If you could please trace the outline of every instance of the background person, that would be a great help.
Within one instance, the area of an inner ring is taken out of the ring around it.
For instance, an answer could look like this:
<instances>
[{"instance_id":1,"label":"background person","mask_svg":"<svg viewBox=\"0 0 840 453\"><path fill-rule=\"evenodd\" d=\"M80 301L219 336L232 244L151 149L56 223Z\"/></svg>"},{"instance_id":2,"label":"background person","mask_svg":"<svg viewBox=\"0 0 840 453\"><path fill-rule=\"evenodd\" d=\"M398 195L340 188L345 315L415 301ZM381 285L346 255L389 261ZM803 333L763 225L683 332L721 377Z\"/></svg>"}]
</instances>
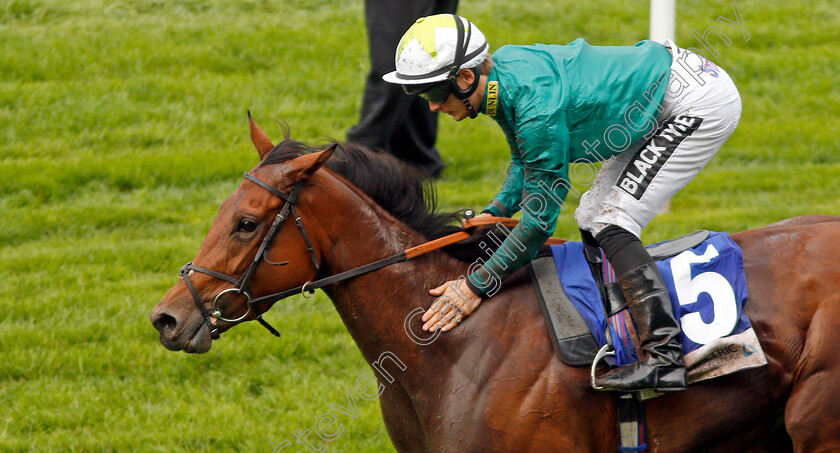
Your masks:
<instances>
[{"instance_id":1,"label":"background person","mask_svg":"<svg viewBox=\"0 0 840 453\"><path fill-rule=\"evenodd\" d=\"M438 177L445 166L435 145L437 134L437 114L429 110L425 101L416 97L406 97L399 87L382 81L382 76L394 68L393 51L405 30L419 17L441 13L455 13L459 0L414 0L410 1L388 0L365 0L365 14L371 67L366 80L359 122L347 131L347 140L370 147L385 149L407 163L417 166L430 176Z\"/></svg>"},{"instance_id":2,"label":"background person","mask_svg":"<svg viewBox=\"0 0 840 453\"><path fill-rule=\"evenodd\" d=\"M605 161L588 192L582 197L576 216L584 241L600 245L613 267L638 329L642 352L639 362L615 369L595 380L600 387L630 391L644 389L675 391L685 390L685 370L678 327L663 279L639 238L641 231L671 197L684 187L708 162L736 128L742 106L737 89L724 70L671 43L643 41L631 47L595 47L579 39L567 45L504 46L487 59L487 43L481 31L467 20L453 15L438 15L420 19L406 31L396 50L396 70L383 78L427 99L431 111L444 111L457 121L483 113L492 117L503 130L511 149L511 162L503 188L484 211L489 215L510 216L522 209L524 217L498 250L478 270L465 280L449 281L429 292L440 299L423 315L424 330L451 329L481 304L489 274L503 280L530 261L554 230L562 202L569 189L569 163L577 161ZM439 301L455 301L457 308Z\"/></svg>"}]
</instances>

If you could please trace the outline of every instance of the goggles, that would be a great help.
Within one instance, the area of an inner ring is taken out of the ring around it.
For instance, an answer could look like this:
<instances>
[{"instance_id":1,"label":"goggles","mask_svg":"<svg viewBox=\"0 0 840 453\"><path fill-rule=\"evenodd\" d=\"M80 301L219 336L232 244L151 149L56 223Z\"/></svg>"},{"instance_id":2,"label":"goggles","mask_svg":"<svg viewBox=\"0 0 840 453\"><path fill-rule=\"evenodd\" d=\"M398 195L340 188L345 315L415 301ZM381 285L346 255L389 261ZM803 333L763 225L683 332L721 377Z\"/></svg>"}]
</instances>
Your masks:
<instances>
[{"instance_id":1,"label":"goggles","mask_svg":"<svg viewBox=\"0 0 840 453\"><path fill-rule=\"evenodd\" d=\"M429 85L403 85L403 89L406 94L412 95L416 94L428 101L432 103L439 104L445 103L452 91L451 84L448 80L441 83L437 83Z\"/></svg>"}]
</instances>

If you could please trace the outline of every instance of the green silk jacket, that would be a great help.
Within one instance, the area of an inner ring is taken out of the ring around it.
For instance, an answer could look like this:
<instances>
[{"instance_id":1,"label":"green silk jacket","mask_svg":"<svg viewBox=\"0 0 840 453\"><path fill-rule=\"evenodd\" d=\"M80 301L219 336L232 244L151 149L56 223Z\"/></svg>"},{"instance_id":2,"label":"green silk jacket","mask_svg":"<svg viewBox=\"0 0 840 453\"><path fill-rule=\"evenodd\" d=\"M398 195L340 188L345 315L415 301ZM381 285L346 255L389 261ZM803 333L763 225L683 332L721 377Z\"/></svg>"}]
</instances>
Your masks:
<instances>
[{"instance_id":1,"label":"green silk jacket","mask_svg":"<svg viewBox=\"0 0 840 453\"><path fill-rule=\"evenodd\" d=\"M532 260L545 241L553 234L563 202L570 188L569 163L603 161L627 149L656 128L656 120L670 77L671 54L662 44L644 40L634 46L610 47L592 46L580 38L567 45L503 46L492 55L494 66L488 77L480 112L492 117L503 130L511 151L511 162L503 186L490 205L483 210L495 215L509 217L522 210L522 218L496 252L469 276L469 286L483 296L493 295L491 280L501 281Z\"/></svg>"}]
</instances>

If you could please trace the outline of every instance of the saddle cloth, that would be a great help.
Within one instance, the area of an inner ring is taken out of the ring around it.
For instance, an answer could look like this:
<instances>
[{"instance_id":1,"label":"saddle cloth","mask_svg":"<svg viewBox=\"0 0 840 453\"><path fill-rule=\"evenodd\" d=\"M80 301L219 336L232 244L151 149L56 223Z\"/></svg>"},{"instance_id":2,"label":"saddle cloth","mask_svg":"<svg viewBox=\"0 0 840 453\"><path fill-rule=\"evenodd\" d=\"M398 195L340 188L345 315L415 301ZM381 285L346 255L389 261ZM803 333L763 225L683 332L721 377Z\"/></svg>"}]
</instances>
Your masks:
<instances>
[{"instance_id":1,"label":"saddle cloth","mask_svg":"<svg viewBox=\"0 0 840 453\"><path fill-rule=\"evenodd\" d=\"M672 253L656 262L668 288L674 312L682 327L681 338L688 370L687 381L691 383L766 364L766 358L748 318L742 311L748 295L741 248L725 233L712 232L700 245L692 244L683 252L663 243ZM532 263L532 275L551 336L558 354L565 363L576 366L590 365L597 349L606 344L609 334L617 356L606 359L612 365L619 366L637 361L635 330L628 310L621 310L607 318L599 290L584 256L582 242L567 242L561 245L551 245L551 256L540 257ZM604 257L603 279L606 284L615 280L615 275Z\"/></svg>"}]
</instances>

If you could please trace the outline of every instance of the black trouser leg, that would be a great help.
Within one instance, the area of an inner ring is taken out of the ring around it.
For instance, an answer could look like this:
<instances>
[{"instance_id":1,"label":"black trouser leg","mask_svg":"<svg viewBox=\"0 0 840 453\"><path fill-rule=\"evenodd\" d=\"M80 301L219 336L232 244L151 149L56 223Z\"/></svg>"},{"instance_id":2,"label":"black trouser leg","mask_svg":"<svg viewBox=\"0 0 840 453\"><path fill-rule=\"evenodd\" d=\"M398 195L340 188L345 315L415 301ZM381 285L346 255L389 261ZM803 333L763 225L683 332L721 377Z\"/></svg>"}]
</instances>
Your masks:
<instances>
[{"instance_id":1,"label":"black trouser leg","mask_svg":"<svg viewBox=\"0 0 840 453\"><path fill-rule=\"evenodd\" d=\"M621 288L633 317L641 344L642 355L639 362L615 369L596 379L596 384L607 389L630 391L649 389L660 391L685 391L685 367L679 335L680 329L672 308L666 285L656 265L638 238L628 231L616 226L609 226L600 232L596 238L616 273Z\"/></svg>"},{"instance_id":2,"label":"black trouser leg","mask_svg":"<svg viewBox=\"0 0 840 453\"><path fill-rule=\"evenodd\" d=\"M417 96L407 96L400 86L385 82L381 77L394 69L394 55L403 34L420 17L443 13L455 13L458 5L458 0L365 0L365 16L371 67L366 80L359 121L347 131L347 140L366 146L384 149L404 161L419 168L431 176L439 176L445 165L436 145L438 114L430 110L428 102Z\"/></svg>"}]
</instances>

